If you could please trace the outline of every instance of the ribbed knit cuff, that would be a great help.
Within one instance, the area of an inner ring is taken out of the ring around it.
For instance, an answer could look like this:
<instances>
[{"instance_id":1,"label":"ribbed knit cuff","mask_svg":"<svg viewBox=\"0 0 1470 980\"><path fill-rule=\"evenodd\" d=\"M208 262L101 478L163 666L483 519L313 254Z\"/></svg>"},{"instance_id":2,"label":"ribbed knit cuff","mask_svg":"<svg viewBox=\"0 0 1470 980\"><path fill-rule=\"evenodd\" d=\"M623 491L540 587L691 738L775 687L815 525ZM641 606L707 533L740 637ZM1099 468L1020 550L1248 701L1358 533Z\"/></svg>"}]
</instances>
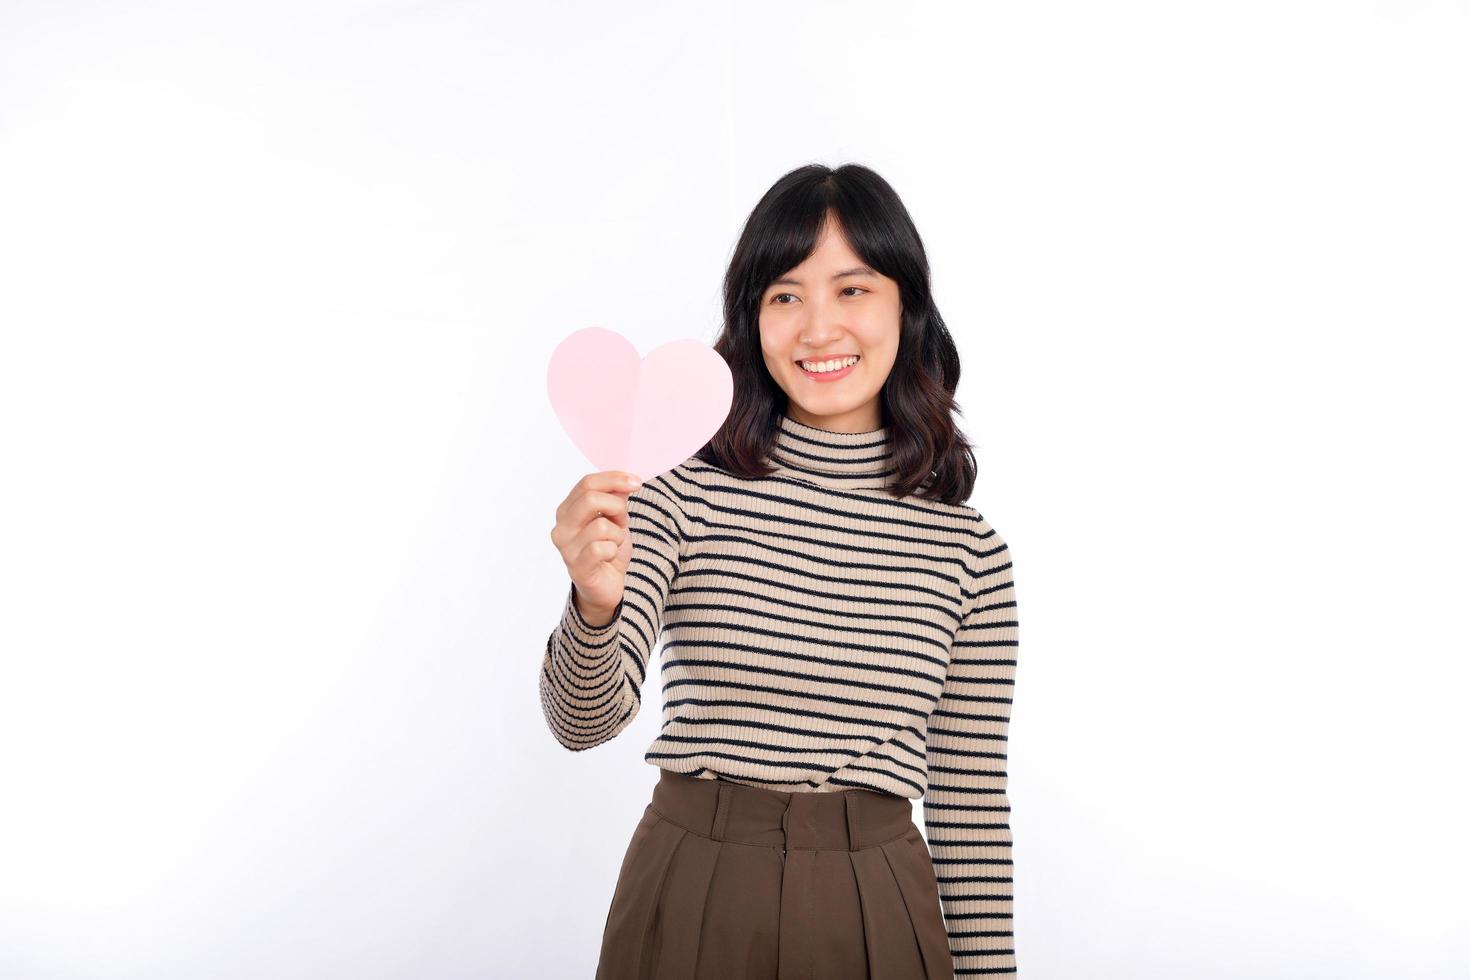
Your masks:
<instances>
[{"instance_id":1,"label":"ribbed knit cuff","mask_svg":"<svg viewBox=\"0 0 1470 980\"><path fill-rule=\"evenodd\" d=\"M584 647L594 647L603 645L615 633L622 613L624 603L621 599L612 618L608 623L601 626L594 626L588 623L577 608L575 599L576 593L575 583L570 583L563 615L563 624L572 638Z\"/></svg>"}]
</instances>

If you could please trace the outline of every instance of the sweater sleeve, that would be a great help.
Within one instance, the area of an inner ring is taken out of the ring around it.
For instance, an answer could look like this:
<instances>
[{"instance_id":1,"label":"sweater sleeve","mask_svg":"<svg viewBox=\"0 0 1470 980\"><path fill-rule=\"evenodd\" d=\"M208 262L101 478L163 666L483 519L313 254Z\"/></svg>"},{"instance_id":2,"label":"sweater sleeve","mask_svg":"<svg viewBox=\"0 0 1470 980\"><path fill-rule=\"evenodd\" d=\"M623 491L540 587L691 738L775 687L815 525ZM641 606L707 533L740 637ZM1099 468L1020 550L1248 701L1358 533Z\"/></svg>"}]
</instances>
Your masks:
<instances>
[{"instance_id":1,"label":"sweater sleeve","mask_svg":"<svg viewBox=\"0 0 1470 980\"><path fill-rule=\"evenodd\" d=\"M611 740L628 726L639 711L649 657L662 630L665 603L681 561L683 540L678 505L664 476L645 482L628 496L628 525L632 540L632 552L626 576L624 594L610 623L592 627L575 607L575 584L569 583L559 623L547 639L538 684L543 714L552 735L567 749L580 752Z\"/></svg>"},{"instance_id":2,"label":"sweater sleeve","mask_svg":"<svg viewBox=\"0 0 1470 980\"><path fill-rule=\"evenodd\" d=\"M930 718L926 743L929 780L924 800L926 836L934 863L956 977L1016 973L1012 916L1012 842L1007 791L1006 744L1018 648L1018 626L1010 553L1004 540L982 518L978 527L980 565L970 590L965 592L961 619L953 641L946 681Z\"/></svg>"}]
</instances>

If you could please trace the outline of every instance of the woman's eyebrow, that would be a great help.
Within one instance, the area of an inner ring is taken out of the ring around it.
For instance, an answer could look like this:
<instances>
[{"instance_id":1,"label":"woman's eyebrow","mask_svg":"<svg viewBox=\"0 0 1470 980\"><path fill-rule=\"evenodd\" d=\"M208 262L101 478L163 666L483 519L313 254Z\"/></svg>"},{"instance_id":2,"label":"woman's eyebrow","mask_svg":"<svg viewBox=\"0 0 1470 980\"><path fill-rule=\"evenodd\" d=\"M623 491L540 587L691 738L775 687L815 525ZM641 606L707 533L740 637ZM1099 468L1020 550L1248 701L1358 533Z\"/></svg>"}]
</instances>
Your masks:
<instances>
[{"instance_id":1,"label":"woman's eyebrow","mask_svg":"<svg viewBox=\"0 0 1470 980\"><path fill-rule=\"evenodd\" d=\"M876 272L865 266L861 266L836 273L831 277L833 281L848 276L862 275L875 276ZM784 277L773 281L770 285L792 285L799 286L804 285L799 279Z\"/></svg>"}]
</instances>

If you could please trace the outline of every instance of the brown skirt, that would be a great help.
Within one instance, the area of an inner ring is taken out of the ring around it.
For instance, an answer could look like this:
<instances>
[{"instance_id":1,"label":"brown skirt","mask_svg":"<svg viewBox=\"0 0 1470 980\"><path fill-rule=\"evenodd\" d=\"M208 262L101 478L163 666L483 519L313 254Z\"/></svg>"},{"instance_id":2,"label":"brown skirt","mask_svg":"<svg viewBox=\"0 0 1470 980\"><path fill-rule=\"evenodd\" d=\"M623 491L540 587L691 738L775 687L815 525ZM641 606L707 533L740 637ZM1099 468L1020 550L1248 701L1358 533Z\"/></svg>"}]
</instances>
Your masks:
<instances>
[{"instance_id":1,"label":"brown skirt","mask_svg":"<svg viewBox=\"0 0 1470 980\"><path fill-rule=\"evenodd\" d=\"M635 828L620 870L606 922L595 980L953 980L953 967L931 857L906 798L867 790L786 793L722 780L699 779L662 769L651 800Z\"/></svg>"}]
</instances>

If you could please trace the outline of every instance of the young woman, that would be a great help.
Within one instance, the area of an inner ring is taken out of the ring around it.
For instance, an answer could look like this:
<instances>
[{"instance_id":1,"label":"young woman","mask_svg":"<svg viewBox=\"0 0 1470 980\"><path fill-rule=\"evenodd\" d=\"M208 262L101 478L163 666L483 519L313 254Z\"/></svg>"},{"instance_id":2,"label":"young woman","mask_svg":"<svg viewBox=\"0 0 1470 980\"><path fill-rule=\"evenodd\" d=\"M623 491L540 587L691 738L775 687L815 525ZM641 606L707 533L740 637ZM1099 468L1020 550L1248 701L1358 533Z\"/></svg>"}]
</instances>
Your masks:
<instances>
[{"instance_id":1,"label":"young woman","mask_svg":"<svg viewBox=\"0 0 1470 980\"><path fill-rule=\"evenodd\" d=\"M644 759L661 770L651 800L631 837L605 922L597 980L863 980L918 980L1016 973L1011 926L1011 841L1004 765L1019 635L1008 545L968 500L976 475L971 449L955 427L958 353L930 296L928 263L918 234L895 191L871 169L849 165L795 169L766 192L747 222L725 278L725 326L716 346L734 374L734 406L720 432L694 457L636 487L617 471L589 474L560 503L551 536L572 578L562 616L545 649L539 694L550 731L569 750L584 750L614 739L638 713L655 643L662 636L662 724ZM912 800L923 798L927 843L912 820Z\"/></svg>"}]
</instances>

